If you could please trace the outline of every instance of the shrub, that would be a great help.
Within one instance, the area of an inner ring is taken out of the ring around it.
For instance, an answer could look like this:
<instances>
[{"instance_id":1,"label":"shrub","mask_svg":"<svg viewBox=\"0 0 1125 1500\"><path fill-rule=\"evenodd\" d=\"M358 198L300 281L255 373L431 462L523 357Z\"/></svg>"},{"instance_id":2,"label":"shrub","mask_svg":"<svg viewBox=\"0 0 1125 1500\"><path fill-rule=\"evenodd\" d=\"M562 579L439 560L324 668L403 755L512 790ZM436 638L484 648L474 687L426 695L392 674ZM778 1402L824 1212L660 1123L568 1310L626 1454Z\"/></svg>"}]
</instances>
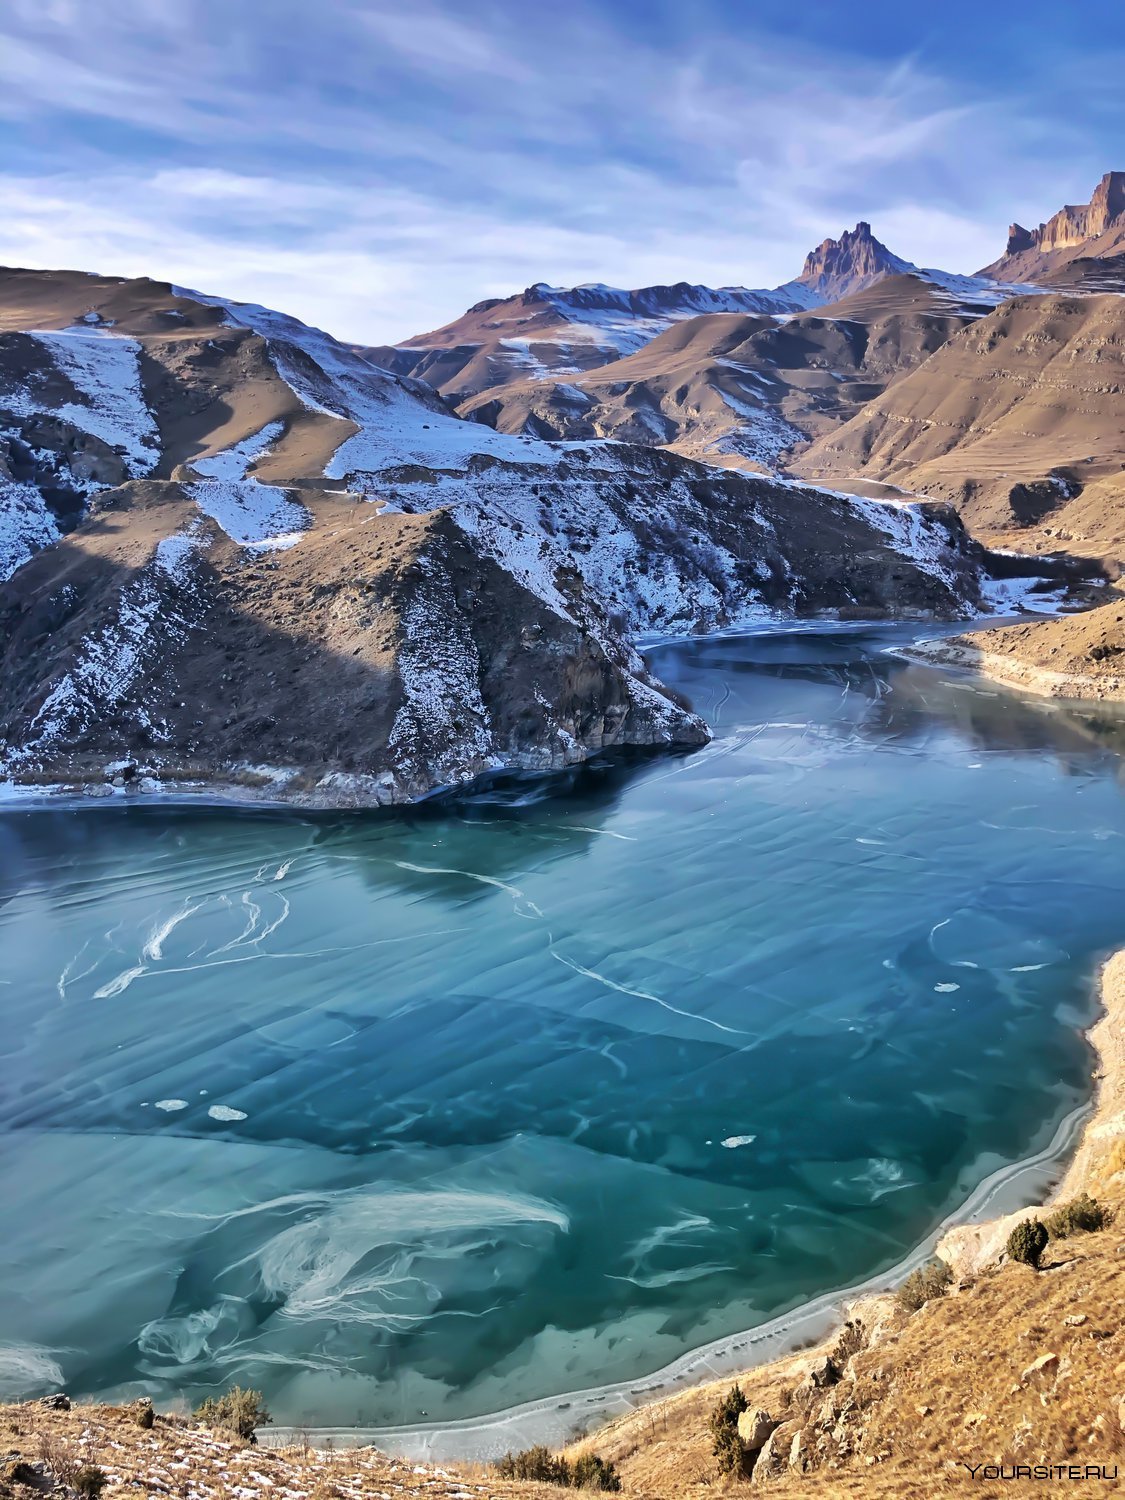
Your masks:
<instances>
[{"instance_id":1,"label":"shrub","mask_svg":"<svg viewBox=\"0 0 1125 1500\"><path fill-rule=\"evenodd\" d=\"M720 1473L736 1475L743 1472L746 1460L745 1450L736 1426L724 1428L714 1433L712 1450Z\"/></svg>"},{"instance_id":2,"label":"shrub","mask_svg":"<svg viewBox=\"0 0 1125 1500\"><path fill-rule=\"evenodd\" d=\"M1009 1235L1006 1246L1007 1253L1010 1258L1038 1269L1043 1251L1047 1245L1049 1237L1047 1229L1038 1218L1031 1218L1016 1225Z\"/></svg>"},{"instance_id":3,"label":"shrub","mask_svg":"<svg viewBox=\"0 0 1125 1500\"><path fill-rule=\"evenodd\" d=\"M73 1486L77 1493L85 1500L98 1500L107 1483L107 1477L103 1470L96 1465L86 1463L78 1470L73 1481Z\"/></svg>"},{"instance_id":4,"label":"shrub","mask_svg":"<svg viewBox=\"0 0 1125 1500\"><path fill-rule=\"evenodd\" d=\"M135 1419L137 1426L144 1430L149 1430L153 1428L155 1420L154 1408L149 1401L140 1401L135 1408Z\"/></svg>"},{"instance_id":5,"label":"shrub","mask_svg":"<svg viewBox=\"0 0 1125 1500\"><path fill-rule=\"evenodd\" d=\"M935 1258L909 1275L897 1290L896 1297L900 1306L912 1314L928 1302L945 1295L953 1279L952 1272L946 1263Z\"/></svg>"},{"instance_id":6,"label":"shrub","mask_svg":"<svg viewBox=\"0 0 1125 1500\"><path fill-rule=\"evenodd\" d=\"M621 1488L621 1481L615 1465L595 1454L584 1454L575 1461L572 1472L572 1484L575 1489L593 1489L612 1492L619 1492Z\"/></svg>"},{"instance_id":7,"label":"shrub","mask_svg":"<svg viewBox=\"0 0 1125 1500\"><path fill-rule=\"evenodd\" d=\"M493 1465L498 1475L505 1479L538 1481L569 1488L618 1492L621 1488L621 1481L615 1465L594 1454L585 1454L578 1458L572 1466L564 1457L555 1455L543 1444L515 1453L510 1452Z\"/></svg>"},{"instance_id":8,"label":"shrub","mask_svg":"<svg viewBox=\"0 0 1125 1500\"><path fill-rule=\"evenodd\" d=\"M738 1433L738 1418L747 1408L748 1402L739 1385L735 1384L719 1401L711 1413L709 1424L712 1437L712 1450L721 1473L737 1474L743 1471L745 1464L745 1451Z\"/></svg>"},{"instance_id":9,"label":"shrub","mask_svg":"<svg viewBox=\"0 0 1125 1500\"><path fill-rule=\"evenodd\" d=\"M73 1486L80 1465L68 1441L52 1433L42 1432L38 1434L39 1457L42 1463L56 1481L65 1486Z\"/></svg>"},{"instance_id":10,"label":"shrub","mask_svg":"<svg viewBox=\"0 0 1125 1500\"><path fill-rule=\"evenodd\" d=\"M261 1392L234 1387L217 1398L208 1398L196 1409L195 1418L206 1426L228 1431L249 1442L255 1442L255 1429L271 1422L272 1418L266 1407Z\"/></svg>"},{"instance_id":11,"label":"shrub","mask_svg":"<svg viewBox=\"0 0 1125 1500\"><path fill-rule=\"evenodd\" d=\"M833 1361L842 1369L853 1355L867 1347L867 1333L861 1319L849 1319L842 1326L831 1354Z\"/></svg>"},{"instance_id":12,"label":"shrub","mask_svg":"<svg viewBox=\"0 0 1125 1500\"><path fill-rule=\"evenodd\" d=\"M1097 1231L1105 1227L1110 1221L1112 1212L1085 1193L1079 1197L1059 1206L1043 1221L1051 1239L1063 1239L1076 1233Z\"/></svg>"},{"instance_id":13,"label":"shrub","mask_svg":"<svg viewBox=\"0 0 1125 1500\"><path fill-rule=\"evenodd\" d=\"M543 1444L513 1454L509 1452L495 1464L496 1471L502 1477L507 1479L540 1481L568 1487L571 1482L570 1466L565 1459L556 1456Z\"/></svg>"}]
</instances>

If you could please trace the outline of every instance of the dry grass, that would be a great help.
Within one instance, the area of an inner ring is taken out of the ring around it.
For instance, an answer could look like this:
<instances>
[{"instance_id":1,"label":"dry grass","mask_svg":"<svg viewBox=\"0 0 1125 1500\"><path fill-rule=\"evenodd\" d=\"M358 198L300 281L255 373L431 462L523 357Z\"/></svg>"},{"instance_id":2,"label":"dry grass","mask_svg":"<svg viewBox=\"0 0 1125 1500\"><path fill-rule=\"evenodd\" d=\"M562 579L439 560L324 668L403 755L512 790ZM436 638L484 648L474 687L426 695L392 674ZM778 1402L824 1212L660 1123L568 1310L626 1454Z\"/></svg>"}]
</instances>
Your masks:
<instances>
[{"instance_id":1,"label":"dry grass","mask_svg":"<svg viewBox=\"0 0 1125 1500\"><path fill-rule=\"evenodd\" d=\"M551 1500L552 1496L573 1496L576 1492L539 1484L505 1482L483 1465L463 1465L456 1471L395 1460L370 1448L326 1450L314 1448L303 1433L287 1448L256 1447L227 1432L209 1431L188 1417L158 1414L150 1430L137 1425L137 1408L75 1403L69 1411L55 1411L37 1402L0 1408L0 1497L4 1500L43 1500L44 1493L72 1494L85 1466L95 1465L106 1474L105 1500L147 1496L155 1500L351 1500L422 1500ZM18 1465L31 1465L37 1479L33 1485L23 1482ZM660 1492L639 1492L647 1500L658 1500Z\"/></svg>"}]
</instances>

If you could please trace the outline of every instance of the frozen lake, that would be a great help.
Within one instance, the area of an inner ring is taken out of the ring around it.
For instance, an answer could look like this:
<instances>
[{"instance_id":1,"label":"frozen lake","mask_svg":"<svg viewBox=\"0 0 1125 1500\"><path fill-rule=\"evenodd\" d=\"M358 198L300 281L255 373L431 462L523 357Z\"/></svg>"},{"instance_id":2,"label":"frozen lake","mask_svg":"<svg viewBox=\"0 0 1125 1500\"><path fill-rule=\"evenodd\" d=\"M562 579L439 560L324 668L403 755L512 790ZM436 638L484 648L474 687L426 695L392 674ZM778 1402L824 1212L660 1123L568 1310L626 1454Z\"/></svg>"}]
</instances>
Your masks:
<instances>
[{"instance_id":1,"label":"frozen lake","mask_svg":"<svg viewBox=\"0 0 1125 1500\"><path fill-rule=\"evenodd\" d=\"M1044 707L885 653L909 629L832 630L660 646L653 665L715 725L716 741L693 755L604 759L570 778L514 781L459 803L395 814L305 816L146 804L14 809L0 815L0 998L4 1062L0 1109L0 1391L199 1397L234 1381L262 1388L279 1422L375 1427L473 1418L541 1397L644 1376L695 1348L897 1263L989 1173L1040 1150L1089 1093L1091 982L1098 957L1125 938L1125 812L1120 758L1125 722L1106 708Z\"/></svg>"}]
</instances>

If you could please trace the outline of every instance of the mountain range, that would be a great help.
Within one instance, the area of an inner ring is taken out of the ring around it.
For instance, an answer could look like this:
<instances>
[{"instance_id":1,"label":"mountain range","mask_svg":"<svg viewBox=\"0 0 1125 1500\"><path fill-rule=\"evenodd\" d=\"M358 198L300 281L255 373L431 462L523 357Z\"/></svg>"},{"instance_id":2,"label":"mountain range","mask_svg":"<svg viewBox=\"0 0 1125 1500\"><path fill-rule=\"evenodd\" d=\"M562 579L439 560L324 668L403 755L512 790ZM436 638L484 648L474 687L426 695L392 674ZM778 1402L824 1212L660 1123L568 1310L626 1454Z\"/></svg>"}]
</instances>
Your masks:
<instances>
[{"instance_id":1,"label":"mountain range","mask_svg":"<svg viewBox=\"0 0 1125 1500\"><path fill-rule=\"evenodd\" d=\"M219 787L225 794L330 805L408 801L490 772L563 768L612 746L698 744L710 733L698 715L652 676L636 646L645 638L816 614L969 618L1035 585L1115 575L1122 539L1125 298L1105 291L1124 229L1119 174L1109 174L1085 210L1066 209L976 278L917 268L888 251L865 224L811 252L798 278L768 292L700 287L528 289L395 349L361 349L271 310L142 279L17 270L0 273L0 772L13 784Z\"/></svg>"},{"instance_id":2,"label":"mountain range","mask_svg":"<svg viewBox=\"0 0 1125 1500\"><path fill-rule=\"evenodd\" d=\"M625 290L598 284L564 288L538 283L513 296L482 301L449 324L394 346L378 346L365 351L376 363L400 373L425 380L455 405L498 386L553 375L575 375L629 356L680 321L718 314L785 316L806 312L860 291L889 276L912 274L957 301L993 306L1006 292L993 278L960 276L919 268L895 255L873 236L869 223L861 222L837 240L827 239L809 253L799 276L773 289L713 288L685 283Z\"/></svg>"}]
</instances>

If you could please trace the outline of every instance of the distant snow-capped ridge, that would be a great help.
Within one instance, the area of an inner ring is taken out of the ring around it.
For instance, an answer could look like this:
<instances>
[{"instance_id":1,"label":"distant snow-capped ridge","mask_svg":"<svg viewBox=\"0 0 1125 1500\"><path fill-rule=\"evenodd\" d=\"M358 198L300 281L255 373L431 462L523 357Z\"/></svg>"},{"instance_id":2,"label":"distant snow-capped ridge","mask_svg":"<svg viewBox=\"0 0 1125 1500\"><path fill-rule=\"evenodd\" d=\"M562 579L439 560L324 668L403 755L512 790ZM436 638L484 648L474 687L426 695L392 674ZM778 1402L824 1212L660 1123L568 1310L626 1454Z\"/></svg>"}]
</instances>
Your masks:
<instances>
[{"instance_id":1,"label":"distant snow-capped ridge","mask_svg":"<svg viewBox=\"0 0 1125 1500\"><path fill-rule=\"evenodd\" d=\"M988 308L1027 288L1007 285L983 276L971 277L918 267L893 253L874 236L869 223L862 221L836 239L826 239L809 253L799 276L775 288L714 287L686 282L627 289L596 282L567 287L539 281L508 297L482 299L449 324L396 345L366 350L374 361L397 373L425 380L455 405L507 384L586 373L630 356L680 322L706 315L744 315L785 319L822 309L890 277L914 275L959 303Z\"/></svg>"},{"instance_id":2,"label":"distant snow-capped ridge","mask_svg":"<svg viewBox=\"0 0 1125 1500\"><path fill-rule=\"evenodd\" d=\"M600 283L590 283L568 288L536 283L524 293L524 297L538 297L556 306L562 314L572 316L583 311L621 311L642 317L670 317L674 319L708 313L736 312L743 313L784 313L805 310L817 304L817 294L795 282L773 290L729 286L716 288L681 281L671 285L656 285L633 290L620 289Z\"/></svg>"}]
</instances>

